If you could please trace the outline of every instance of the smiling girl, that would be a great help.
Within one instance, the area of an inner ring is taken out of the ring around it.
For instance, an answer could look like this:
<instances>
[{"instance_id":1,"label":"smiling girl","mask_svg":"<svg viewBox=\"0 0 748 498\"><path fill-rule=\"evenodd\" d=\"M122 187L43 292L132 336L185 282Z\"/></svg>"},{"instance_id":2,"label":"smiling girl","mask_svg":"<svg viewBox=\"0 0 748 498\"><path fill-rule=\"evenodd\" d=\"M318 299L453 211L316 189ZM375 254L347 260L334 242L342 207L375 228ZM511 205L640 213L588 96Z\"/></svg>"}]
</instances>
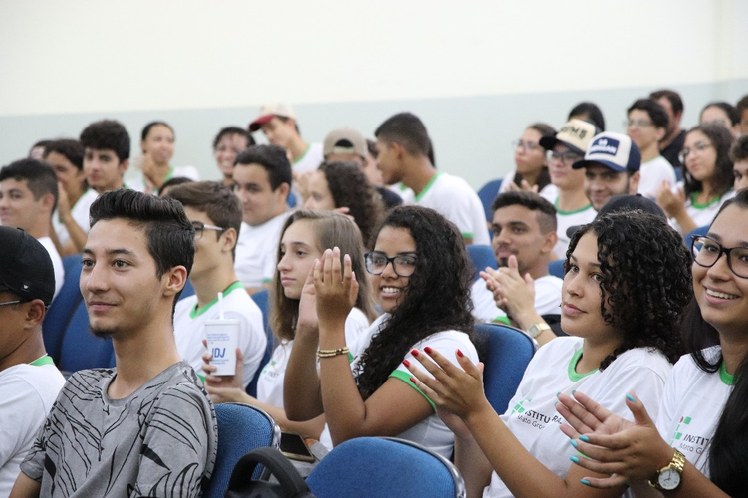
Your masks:
<instances>
[{"instance_id":1,"label":"smiling girl","mask_svg":"<svg viewBox=\"0 0 748 498\"><path fill-rule=\"evenodd\" d=\"M324 411L328 424L319 441L329 447L357 436L396 436L417 442L447 457L451 454L454 435L435 414L433 401L416 388L403 364L414 360L409 352L415 347L444 351L462 350L467 357L477 360L477 354L470 339L473 323L469 290L471 274L462 237L454 225L432 209L415 206L393 208L377 234L374 250L366 255L366 269L372 276L372 289L385 314L380 317L357 342L351 342L344 332L345 319L354 303L355 291L365 284L352 264L352 258L346 254L342 267L340 259L343 250L327 251L314 268L314 281L320 335L298 334L285 385L285 400L289 418L312 418ZM319 377L313 375L318 361ZM291 365L298 369L293 376Z\"/></svg>"}]
</instances>

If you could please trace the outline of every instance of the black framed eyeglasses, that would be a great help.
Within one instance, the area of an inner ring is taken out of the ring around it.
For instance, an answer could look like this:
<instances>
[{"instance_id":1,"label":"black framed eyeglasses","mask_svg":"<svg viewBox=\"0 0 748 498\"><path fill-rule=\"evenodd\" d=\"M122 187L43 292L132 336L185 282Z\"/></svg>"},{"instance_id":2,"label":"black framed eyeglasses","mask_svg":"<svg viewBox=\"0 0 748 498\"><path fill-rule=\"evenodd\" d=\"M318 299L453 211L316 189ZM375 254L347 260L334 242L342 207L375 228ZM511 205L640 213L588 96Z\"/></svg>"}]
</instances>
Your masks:
<instances>
[{"instance_id":1,"label":"black framed eyeglasses","mask_svg":"<svg viewBox=\"0 0 748 498\"><path fill-rule=\"evenodd\" d=\"M724 253L726 255L728 267L734 275L740 278L748 278L748 247L738 247L726 248L716 241L706 236L692 236L691 250L694 258L694 262L700 266L708 268L713 266Z\"/></svg>"},{"instance_id":2,"label":"black framed eyeglasses","mask_svg":"<svg viewBox=\"0 0 748 498\"><path fill-rule=\"evenodd\" d=\"M373 251L365 254L365 265L367 272L373 275L382 275L388 264L392 264L392 267L395 274L401 277L409 277L414 273L417 259L416 253L400 253L393 257L388 257L385 252L377 251Z\"/></svg>"},{"instance_id":3,"label":"black framed eyeglasses","mask_svg":"<svg viewBox=\"0 0 748 498\"><path fill-rule=\"evenodd\" d=\"M201 238L205 230L217 231L219 234L227 229L217 226L208 224L198 221L192 221L191 223L195 231L195 239L197 240Z\"/></svg>"}]
</instances>

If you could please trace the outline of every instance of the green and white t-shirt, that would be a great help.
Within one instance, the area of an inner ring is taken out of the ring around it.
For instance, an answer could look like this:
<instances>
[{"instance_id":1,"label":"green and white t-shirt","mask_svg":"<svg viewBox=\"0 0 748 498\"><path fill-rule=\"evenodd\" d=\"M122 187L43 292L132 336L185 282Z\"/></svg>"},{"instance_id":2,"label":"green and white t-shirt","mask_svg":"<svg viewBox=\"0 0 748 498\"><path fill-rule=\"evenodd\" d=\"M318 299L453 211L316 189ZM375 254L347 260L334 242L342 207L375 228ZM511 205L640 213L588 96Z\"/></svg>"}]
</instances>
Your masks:
<instances>
[{"instance_id":1,"label":"green and white t-shirt","mask_svg":"<svg viewBox=\"0 0 748 498\"><path fill-rule=\"evenodd\" d=\"M531 361L515 394L501 418L511 431L528 451L547 468L558 476L565 476L571 466L570 457L577 453L569 443L569 438L559 429L564 420L556 409L557 393L562 392L568 394L575 390L580 390L620 416L631 418L630 412L625 403L626 394L632 391L649 407L657 408L671 365L661 353L642 348L632 349L622 354L603 371L596 370L582 374L576 373L576 367L582 355L583 339L575 337L559 337L540 348ZM484 497L511 497L512 493L494 471L489 487L484 488Z\"/></svg>"},{"instance_id":2,"label":"green and white t-shirt","mask_svg":"<svg viewBox=\"0 0 748 498\"><path fill-rule=\"evenodd\" d=\"M734 378L722 368L718 372L710 373L700 370L691 355L685 355L676 363L666 384L656 421L656 425L660 434L666 442L683 453L687 460L705 475L709 476L708 464L711 441L728 397L733 388ZM704 357L711 363L719 357L721 350L718 345L704 351Z\"/></svg>"}]
</instances>

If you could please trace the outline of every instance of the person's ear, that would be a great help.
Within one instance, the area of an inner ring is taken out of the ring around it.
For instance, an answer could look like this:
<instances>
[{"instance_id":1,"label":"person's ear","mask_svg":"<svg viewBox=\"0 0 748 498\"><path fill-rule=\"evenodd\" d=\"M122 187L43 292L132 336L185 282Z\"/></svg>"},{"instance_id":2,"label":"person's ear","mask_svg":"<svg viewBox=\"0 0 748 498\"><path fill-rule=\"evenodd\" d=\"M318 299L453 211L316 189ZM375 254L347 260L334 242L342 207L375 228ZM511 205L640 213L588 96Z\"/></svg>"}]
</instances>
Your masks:
<instances>
[{"instance_id":1,"label":"person's ear","mask_svg":"<svg viewBox=\"0 0 748 498\"><path fill-rule=\"evenodd\" d=\"M46 307L42 300L38 299L33 299L30 303L25 319L25 328L32 329L41 326L46 315Z\"/></svg>"},{"instance_id":2,"label":"person's ear","mask_svg":"<svg viewBox=\"0 0 748 498\"><path fill-rule=\"evenodd\" d=\"M656 127L655 129L657 142L660 142L665 136L667 131L666 128L662 127Z\"/></svg>"},{"instance_id":3,"label":"person's ear","mask_svg":"<svg viewBox=\"0 0 748 498\"><path fill-rule=\"evenodd\" d=\"M220 240L222 241L221 245L221 249L225 252L231 252L235 248L238 238L238 234L236 230L232 227L233 228L226 228L221 235Z\"/></svg>"},{"instance_id":4,"label":"person's ear","mask_svg":"<svg viewBox=\"0 0 748 498\"><path fill-rule=\"evenodd\" d=\"M123 176L126 172L128 168L129 164L129 160L127 159L123 160L122 160L119 165L118 168Z\"/></svg>"},{"instance_id":5,"label":"person's ear","mask_svg":"<svg viewBox=\"0 0 748 498\"><path fill-rule=\"evenodd\" d=\"M290 192L290 186L287 182L283 182L277 187L276 191L280 196L285 198L287 200L288 196Z\"/></svg>"},{"instance_id":6,"label":"person's ear","mask_svg":"<svg viewBox=\"0 0 748 498\"><path fill-rule=\"evenodd\" d=\"M627 192L631 195L635 195L637 192L640 179L640 172L638 171L632 175L630 176L629 183L629 192Z\"/></svg>"},{"instance_id":7,"label":"person's ear","mask_svg":"<svg viewBox=\"0 0 748 498\"><path fill-rule=\"evenodd\" d=\"M177 265L168 270L162 277L162 281L164 285L164 296L169 297L174 296L184 288L187 280L187 271L185 267L181 265Z\"/></svg>"}]
</instances>

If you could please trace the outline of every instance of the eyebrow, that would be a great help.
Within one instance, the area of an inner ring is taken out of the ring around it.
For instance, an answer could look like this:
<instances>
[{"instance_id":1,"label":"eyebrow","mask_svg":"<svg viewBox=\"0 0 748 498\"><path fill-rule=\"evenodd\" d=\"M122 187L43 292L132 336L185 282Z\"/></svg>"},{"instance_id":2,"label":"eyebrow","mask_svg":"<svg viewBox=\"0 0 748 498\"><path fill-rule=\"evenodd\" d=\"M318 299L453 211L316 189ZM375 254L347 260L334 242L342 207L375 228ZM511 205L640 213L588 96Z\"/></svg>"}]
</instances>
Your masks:
<instances>
[{"instance_id":1,"label":"eyebrow","mask_svg":"<svg viewBox=\"0 0 748 498\"><path fill-rule=\"evenodd\" d=\"M707 237L714 240L722 245L723 243L723 239L718 235L712 232L708 232L706 236ZM738 242L737 240L737 246L734 247L748 247L748 241L743 241L739 240Z\"/></svg>"},{"instance_id":2,"label":"eyebrow","mask_svg":"<svg viewBox=\"0 0 748 498\"><path fill-rule=\"evenodd\" d=\"M601 267L601 264L597 262L593 262L588 264L590 265L588 266L599 268ZM578 262L578 260L572 253L570 256L570 260L575 260L573 261Z\"/></svg>"},{"instance_id":3,"label":"eyebrow","mask_svg":"<svg viewBox=\"0 0 748 498\"><path fill-rule=\"evenodd\" d=\"M109 256L122 255L130 256L136 259L137 255L133 251L123 248L119 248L115 249L109 249L104 252ZM94 251L89 248L84 248L83 253L89 255L94 255Z\"/></svg>"}]
</instances>

